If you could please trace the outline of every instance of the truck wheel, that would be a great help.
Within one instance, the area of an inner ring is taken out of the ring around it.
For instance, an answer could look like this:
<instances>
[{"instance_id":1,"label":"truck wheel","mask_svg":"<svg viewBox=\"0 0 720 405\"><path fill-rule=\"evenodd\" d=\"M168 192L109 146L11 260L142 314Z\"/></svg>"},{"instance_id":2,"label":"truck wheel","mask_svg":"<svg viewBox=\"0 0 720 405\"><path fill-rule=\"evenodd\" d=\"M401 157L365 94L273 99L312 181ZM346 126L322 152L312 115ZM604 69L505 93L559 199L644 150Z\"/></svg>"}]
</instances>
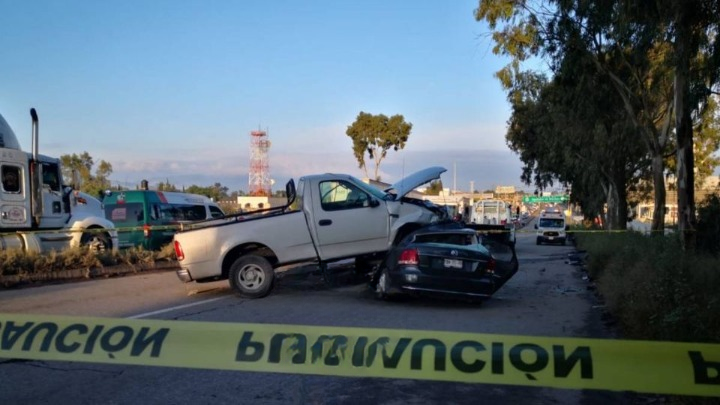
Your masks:
<instances>
[{"instance_id":1,"label":"truck wheel","mask_svg":"<svg viewBox=\"0 0 720 405\"><path fill-rule=\"evenodd\" d=\"M81 238L80 244L84 247L86 246L91 251L97 253L103 253L111 250L112 244L109 235L106 233L95 232L93 233L84 233Z\"/></svg>"},{"instance_id":2,"label":"truck wheel","mask_svg":"<svg viewBox=\"0 0 720 405\"><path fill-rule=\"evenodd\" d=\"M232 288L241 294L249 298L261 298L269 294L274 282L274 271L270 263L264 257L256 255L247 255L239 258L234 262L230 269L229 276L229 282Z\"/></svg>"}]
</instances>

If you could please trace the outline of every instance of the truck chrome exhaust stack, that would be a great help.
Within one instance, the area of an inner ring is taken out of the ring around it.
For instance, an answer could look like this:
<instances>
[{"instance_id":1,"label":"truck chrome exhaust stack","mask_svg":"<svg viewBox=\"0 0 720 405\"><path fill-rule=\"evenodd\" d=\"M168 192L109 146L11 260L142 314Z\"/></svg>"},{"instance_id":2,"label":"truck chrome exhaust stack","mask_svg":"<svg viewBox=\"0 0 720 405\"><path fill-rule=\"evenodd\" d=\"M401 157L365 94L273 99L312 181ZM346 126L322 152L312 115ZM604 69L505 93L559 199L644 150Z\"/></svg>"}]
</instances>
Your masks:
<instances>
[{"instance_id":1,"label":"truck chrome exhaust stack","mask_svg":"<svg viewBox=\"0 0 720 405\"><path fill-rule=\"evenodd\" d=\"M42 186L39 159L39 133L39 123L38 116L35 109L31 108L30 112L32 119L32 160L30 163L30 180L31 214L33 221L33 226L39 226L43 212L42 191Z\"/></svg>"},{"instance_id":2,"label":"truck chrome exhaust stack","mask_svg":"<svg viewBox=\"0 0 720 405\"><path fill-rule=\"evenodd\" d=\"M32 156L34 161L38 161L39 148L38 143L39 145L39 123L38 116L35 109L31 108L30 112L32 119Z\"/></svg>"}]
</instances>

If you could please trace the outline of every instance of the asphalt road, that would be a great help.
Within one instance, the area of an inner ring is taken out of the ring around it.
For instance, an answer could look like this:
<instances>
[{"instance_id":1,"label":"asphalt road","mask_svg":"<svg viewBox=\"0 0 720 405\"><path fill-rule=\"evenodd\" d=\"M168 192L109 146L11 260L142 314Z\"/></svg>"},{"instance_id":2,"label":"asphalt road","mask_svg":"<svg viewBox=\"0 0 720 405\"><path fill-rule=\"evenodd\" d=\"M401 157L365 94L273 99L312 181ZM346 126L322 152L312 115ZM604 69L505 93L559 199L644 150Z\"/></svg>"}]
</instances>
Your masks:
<instances>
[{"instance_id":1,"label":"asphalt road","mask_svg":"<svg viewBox=\"0 0 720 405\"><path fill-rule=\"evenodd\" d=\"M429 330L537 336L611 338L613 333L601 321L602 309L578 268L565 263L566 254L574 249L569 246L536 246L533 233L520 233L517 246L521 269L496 295L481 306L464 302L415 299L388 302L376 301L364 281L353 276L349 266L336 266L334 285L330 286L311 268L297 268L282 272L271 295L261 300L248 300L235 295L225 282L202 284L182 284L171 271L123 277L0 291L0 312L205 321ZM358 378L188 369L0 359L0 404L52 404L56 403L97 404L171 403L176 404L234 403L263 404L463 404L491 403L502 404L580 404L633 403L636 398L627 394L603 391L539 388L502 385L432 382L406 379Z\"/></svg>"}]
</instances>

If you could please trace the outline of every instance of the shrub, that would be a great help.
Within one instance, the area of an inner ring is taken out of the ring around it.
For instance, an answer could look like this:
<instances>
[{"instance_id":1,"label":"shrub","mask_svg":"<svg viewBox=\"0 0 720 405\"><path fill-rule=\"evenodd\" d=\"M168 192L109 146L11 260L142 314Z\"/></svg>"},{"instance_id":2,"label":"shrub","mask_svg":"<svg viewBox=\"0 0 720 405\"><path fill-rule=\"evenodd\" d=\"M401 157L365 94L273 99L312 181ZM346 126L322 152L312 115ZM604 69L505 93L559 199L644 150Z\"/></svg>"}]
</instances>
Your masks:
<instances>
[{"instance_id":1,"label":"shrub","mask_svg":"<svg viewBox=\"0 0 720 405\"><path fill-rule=\"evenodd\" d=\"M711 194L698 206L697 243L698 250L717 256L720 252L720 197L716 194Z\"/></svg>"},{"instance_id":2,"label":"shrub","mask_svg":"<svg viewBox=\"0 0 720 405\"><path fill-rule=\"evenodd\" d=\"M720 299L717 293L720 288L720 259L701 253L686 253L682 251L677 237L656 235L649 237L633 232L624 233L586 234L578 235L578 244L588 252L588 272L597 282L598 290L605 300L607 308L618 320L624 334L629 338L655 340L706 342L720 342L720 317L716 316L720 308Z\"/></svg>"},{"instance_id":3,"label":"shrub","mask_svg":"<svg viewBox=\"0 0 720 405\"><path fill-rule=\"evenodd\" d=\"M45 253L26 252L16 249L0 250L0 275L16 275L40 273L47 273L65 270L112 266L122 264L132 265L139 264L151 264L160 260L174 260L174 252L171 245L158 252L150 251L139 248L132 248L113 252L95 253L84 247L68 249L61 252L53 251Z\"/></svg>"}]
</instances>

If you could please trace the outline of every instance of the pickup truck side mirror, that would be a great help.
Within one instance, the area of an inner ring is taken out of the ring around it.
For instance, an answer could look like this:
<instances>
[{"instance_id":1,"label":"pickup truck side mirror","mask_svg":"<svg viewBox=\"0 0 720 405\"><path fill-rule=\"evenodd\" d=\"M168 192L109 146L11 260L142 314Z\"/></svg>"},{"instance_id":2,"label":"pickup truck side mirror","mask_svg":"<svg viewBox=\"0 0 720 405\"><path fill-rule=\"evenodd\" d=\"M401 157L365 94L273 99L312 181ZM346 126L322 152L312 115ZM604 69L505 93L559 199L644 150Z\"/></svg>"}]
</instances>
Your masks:
<instances>
[{"instance_id":1,"label":"pickup truck side mirror","mask_svg":"<svg viewBox=\"0 0 720 405\"><path fill-rule=\"evenodd\" d=\"M371 198L369 200L369 206L372 207L376 207L380 205L380 203L377 199Z\"/></svg>"}]
</instances>

